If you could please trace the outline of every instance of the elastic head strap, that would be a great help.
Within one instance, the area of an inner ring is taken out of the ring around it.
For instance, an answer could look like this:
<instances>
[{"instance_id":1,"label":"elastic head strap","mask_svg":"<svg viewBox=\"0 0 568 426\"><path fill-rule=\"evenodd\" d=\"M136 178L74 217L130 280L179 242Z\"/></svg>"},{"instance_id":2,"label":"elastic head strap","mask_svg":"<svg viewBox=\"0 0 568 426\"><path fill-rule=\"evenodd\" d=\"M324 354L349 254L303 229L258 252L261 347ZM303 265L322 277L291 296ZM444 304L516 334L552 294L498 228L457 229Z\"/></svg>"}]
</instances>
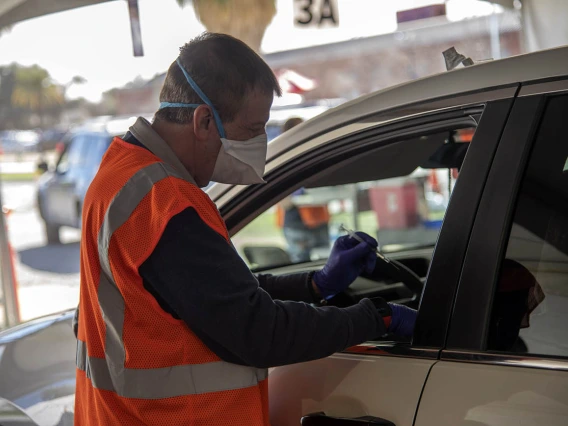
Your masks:
<instances>
[{"instance_id":1,"label":"elastic head strap","mask_svg":"<svg viewBox=\"0 0 568 426\"><path fill-rule=\"evenodd\" d=\"M201 105L199 104L193 104L181 103L161 102L160 105L160 109L167 108L181 107L192 108L196 108Z\"/></svg>"},{"instance_id":2,"label":"elastic head strap","mask_svg":"<svg viewBox=\"0 0 568 426\"><path fill-rule=\"evenodd\" d=\"M183 66L179 57L175 60L182 71L187 81L195 92L197 93L204 103L208 105L211 109L213 113L217 128L221 138L225 138L226 137L225 133L219 114L210 100L203 92L187 72Z\"/></svg>"}]
</instances>

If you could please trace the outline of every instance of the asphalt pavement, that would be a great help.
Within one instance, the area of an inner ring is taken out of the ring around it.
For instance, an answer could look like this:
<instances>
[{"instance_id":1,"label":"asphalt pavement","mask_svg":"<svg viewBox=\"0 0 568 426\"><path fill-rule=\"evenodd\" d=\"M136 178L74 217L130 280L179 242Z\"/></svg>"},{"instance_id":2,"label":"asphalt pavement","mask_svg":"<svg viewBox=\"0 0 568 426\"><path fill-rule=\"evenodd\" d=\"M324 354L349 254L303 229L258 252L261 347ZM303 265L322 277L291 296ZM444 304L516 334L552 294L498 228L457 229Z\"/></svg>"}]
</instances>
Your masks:
<instances>
[{"instance_id":1,"label":"asphalt pavement","mask_svg":"<svg viewBox=\"0 0 568 426\"><path fill-rule=\"evenodd\" d=\"M64 228L61 235L63 244L59 245L47 245L42 224L35 201L36 197L36 187L35 182L2 182L2 199L4 206L12 210L7 219L10 241L16 253L15 269L19 290L20 313L22 321L71 308L77 305L79 293L79 250L80 231Z\"/></svg>"}]
</instances>

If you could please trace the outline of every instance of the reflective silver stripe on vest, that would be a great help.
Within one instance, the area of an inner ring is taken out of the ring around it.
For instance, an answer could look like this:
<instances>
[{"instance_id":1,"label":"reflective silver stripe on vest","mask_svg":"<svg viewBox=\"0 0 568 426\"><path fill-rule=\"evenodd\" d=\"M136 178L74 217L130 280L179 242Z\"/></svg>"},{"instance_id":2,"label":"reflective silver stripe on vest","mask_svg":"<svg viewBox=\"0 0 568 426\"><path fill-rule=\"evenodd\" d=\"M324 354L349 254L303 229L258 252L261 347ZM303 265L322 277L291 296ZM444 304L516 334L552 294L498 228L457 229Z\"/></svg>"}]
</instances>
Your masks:
<instances>
[{"instance_id":1,"label":"reflective silver stripe on vest","mask_svg":"<svg viewBox=\"0 0 568 426\"><path fill-rule=\"evenodd\" d=\"M98 246L101 271L98 292L98 297L103 319L106 327L105 350L105 359L88 356L85 342L78 341L76 360L77 367L85 372L95 388L112 391L123 397L145 399L159 399L187 395L191 395L250 387L267 378L268 370L236 365L222 361L203 364L181 365L164 368L144 369L125 369L125 347L122 339L123 331L125 302L113 278L108 252L111 238L114 232L127 221L131 214L156 183L169 176L181 178L172 167L164 163L155 163L140 170L127 182L110 203L98 236Z\"/></svg>"}]
</instances>

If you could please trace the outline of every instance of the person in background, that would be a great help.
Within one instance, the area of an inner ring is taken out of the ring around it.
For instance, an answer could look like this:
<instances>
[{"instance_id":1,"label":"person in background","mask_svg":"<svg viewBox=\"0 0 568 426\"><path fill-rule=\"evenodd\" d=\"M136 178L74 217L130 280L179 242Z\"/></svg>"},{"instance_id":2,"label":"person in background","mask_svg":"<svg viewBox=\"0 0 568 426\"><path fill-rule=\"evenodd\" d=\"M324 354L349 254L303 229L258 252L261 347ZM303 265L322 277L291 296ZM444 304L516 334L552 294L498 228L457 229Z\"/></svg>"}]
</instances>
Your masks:
<instances>
[{"instance_id":1,"label":"person in background","mask_svg":"<svg viewBox=\"0 0 568 426\"><path fill-rule=\"evenodd\" d=\"M330 217L328 209L326 205L318 205L302 206L294 204L294 197L306 194L302 187L280 202L277 207L277 227L282 228L288 247L288 251L291 261L295 263L310 261L312 250L316 248L329 248L329 225ZM283 133L303 122L302 118L294 117L287 120L282 127Z\"/></svg>"},{"instance_id":2,"label":"person in background","mask_svg":"<svg viewBox=\"0 0 568 426\"><path fill-rule=\"evenodd\" d=\"M524 266L515 260L506 258L503 262L493 306L488 339L488 349L501 351L528 352L526 345L519 335L520 330L530 326L530 314L545 300L545 295L540 285L533 274Z\"/></svg>"}]
</instances>

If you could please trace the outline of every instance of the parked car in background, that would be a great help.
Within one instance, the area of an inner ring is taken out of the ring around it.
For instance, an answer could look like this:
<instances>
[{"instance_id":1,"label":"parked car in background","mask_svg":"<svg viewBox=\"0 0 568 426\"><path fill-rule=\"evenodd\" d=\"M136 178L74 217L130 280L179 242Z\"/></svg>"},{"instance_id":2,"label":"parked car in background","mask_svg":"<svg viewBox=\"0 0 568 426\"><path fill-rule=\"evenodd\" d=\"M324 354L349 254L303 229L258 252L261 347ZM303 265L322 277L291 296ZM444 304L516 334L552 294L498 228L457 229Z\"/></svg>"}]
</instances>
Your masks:
<instances>
[{"instance_id":1,"label":"parked car in background","mask_svg":"<svg viewBox=\"0 0 568 426\"><path fill-rule=\"evenodd\" d=\"M58 144L64 144L69 141L68 136L69 131L66 129L53 128L42 131L40 138L39 145L39 150L42 152L55 150Z\"/></svg>"},{"instance_id":2,"label":"parked car in background","mask_svg":"<svg viewBox=\"0 0 568 426\"><path fill-rule=\"evenodd\" d=\"M386 231L390 242L381 246L391 263L378 260L376 270L357 279L348 290L329 301L336 306L348 306L365 297L378 297L419 309L413 338L396 340L388 334L320 360L270 369L270 418L273 426L306 425L394 424L398 426L511 425L568 425L568 168L568 146L563 137L568 131L568 46L456 70L374 93L330 110L276 138L268 147L265 185L239 186L216 184L207 191L224 218L235 248L254 271L279 275L322 268L326 258L317 257L302 263L291 262L282 232L276 222L275 204L303 187L297 203L328 205L331 225L342 224L378 235L380 244ZM72 405L75 352L71 310L0 334L0 378L0 396L15 403L41 425L53 425L41 417L47 412L69 415ZM424 176L433 171L448 177L437 197L427 196L436 185L425 183ZM424 225L437 220L443 221L441 227Z\"/></svg>"},{"instance_id":3,"label":"parked car in background","mask_svg":"<svg viewBox=\"0 0 568 426\"><path fill-rule=\"evenodd\" d=\"M61 153L53 169L43 174L38 181L37 204L40 215L44 223L47 242L52 245L60 242L59 231L62 226L80 228L83 200L87 190L98 169L103 155L115 136L123 136L137 118L129 116L110 118L106 117L94 119L82 126L71 131L67 136L67 140Z\"/></svg>"},{"instance_id":4,"label":"parked car in background","mask_svg":"<svg viewBox=\"0 0 568 426\"><path fill-rule=\"evenodd\" d=\"M38 132L30 130L11 130L9 131L4 131L0 132L0 148L3 153L8 154L12 153L15 154L22 154L26 152L35 152L39 149L40 136Z\"/></svg>"}]
</instances>

